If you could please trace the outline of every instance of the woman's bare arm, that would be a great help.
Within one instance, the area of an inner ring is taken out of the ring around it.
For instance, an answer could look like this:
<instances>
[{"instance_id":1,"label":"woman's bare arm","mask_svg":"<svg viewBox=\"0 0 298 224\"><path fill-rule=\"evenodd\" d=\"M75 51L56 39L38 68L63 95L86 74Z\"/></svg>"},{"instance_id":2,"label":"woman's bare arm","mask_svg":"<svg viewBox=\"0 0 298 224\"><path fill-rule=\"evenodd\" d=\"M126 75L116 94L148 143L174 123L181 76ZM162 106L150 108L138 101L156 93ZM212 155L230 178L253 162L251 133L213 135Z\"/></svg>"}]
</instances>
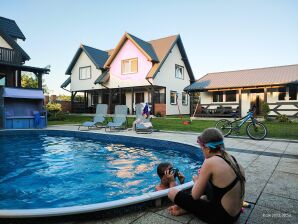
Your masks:
<instances>
[{"instance_id":1,"label":"woman's bare arm","mask_svg":"<svg viewBox=\"0 0 298 224\"><path fill-rule=\"evenodd\" d=\"M205 160L200 171L200 174L196 180L192 189L192 196L194 200L198 199L202 196L204 192L208 181L211 176L212 161L209 160L211 159L205 159Z\"/></svg>"}]
</instances>

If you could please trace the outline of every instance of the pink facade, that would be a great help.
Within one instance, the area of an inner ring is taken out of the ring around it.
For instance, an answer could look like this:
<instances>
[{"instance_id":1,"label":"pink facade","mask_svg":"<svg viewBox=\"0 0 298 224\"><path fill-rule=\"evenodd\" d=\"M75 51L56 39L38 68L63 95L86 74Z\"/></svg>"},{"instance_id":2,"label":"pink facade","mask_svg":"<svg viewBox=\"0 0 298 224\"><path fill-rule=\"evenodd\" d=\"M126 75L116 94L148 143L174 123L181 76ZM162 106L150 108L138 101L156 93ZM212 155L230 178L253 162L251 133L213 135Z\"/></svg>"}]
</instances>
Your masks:
<instances>
[{"instance_id":1,"label":"pink facade","mask_svg":"<svg viewBox=\"0 0 298 224\"><path fill-rule=\"evenodd\" d=\"M148 60L142 52L129 40L127 40L120 50L115 58L111 64L110 69L110 74L122 80L134 80L132 81L141 80L145 80L145 78L152 66L152 62L148 61ZM126 59L130 59L133 58L138 58L138 72L136 73L130 74L126 74L122 75L121 72L121 61Z\"/></svg>"}]
</instances>

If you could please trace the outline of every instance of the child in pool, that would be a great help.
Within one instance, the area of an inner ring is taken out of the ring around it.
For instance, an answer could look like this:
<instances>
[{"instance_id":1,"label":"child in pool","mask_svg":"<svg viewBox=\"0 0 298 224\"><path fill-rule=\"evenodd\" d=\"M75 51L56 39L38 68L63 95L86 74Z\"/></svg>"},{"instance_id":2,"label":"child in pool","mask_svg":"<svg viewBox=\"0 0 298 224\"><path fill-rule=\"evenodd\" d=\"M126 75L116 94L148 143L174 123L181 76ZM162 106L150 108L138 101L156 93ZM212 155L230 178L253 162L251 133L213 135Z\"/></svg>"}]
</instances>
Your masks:
<instances>
[{"instance_id":1,"label":"child in pool","mask_svg":"<svg viewBox=\"0 0 298 224\"><path fill-rule=\"evenodd\" d=\"M157 168L157 173L160 179L160 184L155 187L156 191L167 189L173 187L177 185L177 184L175 180L175 174L173 170L173 167L171 163L166 162L164 163L160 163ZM180 172L178 170L177 175L180 184L183 184L185 180L185 179L184 175Z\"/></svg>"}]
</instances>

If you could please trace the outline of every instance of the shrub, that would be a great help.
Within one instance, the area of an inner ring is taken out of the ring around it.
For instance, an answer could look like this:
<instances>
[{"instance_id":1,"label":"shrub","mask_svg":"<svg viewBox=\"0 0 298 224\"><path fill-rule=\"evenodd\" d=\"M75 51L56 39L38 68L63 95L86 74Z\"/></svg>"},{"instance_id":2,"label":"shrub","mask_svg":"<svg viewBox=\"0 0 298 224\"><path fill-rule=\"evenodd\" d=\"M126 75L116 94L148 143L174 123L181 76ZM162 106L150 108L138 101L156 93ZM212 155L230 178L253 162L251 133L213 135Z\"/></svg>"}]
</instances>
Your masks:
<instances>
[{"instance_id":1,"label":"shrub","mask_svg":"<svg viewBox=\"0 0 298 224\"><path fill-rule=\"evenodd\" d=\"M265 120L268 120L268 115L270 111L270 107L269 106L265 101L262 105L262 113L264 117Z\"/></svg>"},{"instance_id":2,"label":"shrub","mask_svg":"<svg viewBox=\"0 0 298 224\"><path fill-rule=\"evenodd\" d=\"M62 121L66 119L66 114L62 112L55 113L55 114L51 112L49 112L48 115L48 120L51 121Z\"/></svg>"},{"instance_id":3,"label":"shrub","mask_svg":"<svg viewBox=\"0 0 298 224\"><path fill-rule=\"evenodd\" d=\"M49 116L49 120L53 120L57 119L57 114L62 111L62 107L61 104L57 103L51 103L51 102L47 104L46 107L48 111Z\"/></svg>"},{"instance_id":4,"label":"shrub","mask_svg":"<svg viewBox=\"0 0 298 224\"><path fill-rule=\"evenodd\" d=\"M158 110L158 113L157 111L155 116L157 117L161 117L161 114Z\"/></svg>"},{"instance_id":5,"label":"shrub","mask_svg":"<svg viewBox=\"0 0 298 224\"><path fill-rule=\"evenodd\" d=\"M279 114L276 118L279 122L286 123L291 123L291 120L284 114L280 115Z\"/></svg>"}]
</instances>

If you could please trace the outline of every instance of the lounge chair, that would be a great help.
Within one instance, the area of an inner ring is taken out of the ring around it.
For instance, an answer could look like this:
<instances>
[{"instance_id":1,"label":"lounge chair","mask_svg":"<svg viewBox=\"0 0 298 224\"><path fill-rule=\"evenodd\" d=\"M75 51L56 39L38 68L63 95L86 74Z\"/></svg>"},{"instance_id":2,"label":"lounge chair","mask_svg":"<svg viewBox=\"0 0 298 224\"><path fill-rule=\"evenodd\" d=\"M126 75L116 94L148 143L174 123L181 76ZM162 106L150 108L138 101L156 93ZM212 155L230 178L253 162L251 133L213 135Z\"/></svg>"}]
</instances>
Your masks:
<instances>
[{"instance_id":1,"label":"lounge chair","mask_svg":"<svg viewBox=\"0 0 298 224\"><path fill-rule=\"evenodd\" d=\"M106 127L103 124L106 119L108 106L107 104L97 104L96 109L96 114L93 119L93 121L87 121L85 122L81 125L79 125L78 129L79 131L81 126L89 128L87 129L95 128L99 128Z\"/></svg>"},{"instance_id":2,"label":"lounge chair","mask_svg":"<svg viewBox=\"0 0 298 224\"><path fill-rule=\"evenodd\" d=\"M150 120L150 117L145 118L143 115L143 109L144 109L142 104L137 104L136 107L136 116L135 129L136 133L152 133L153 131L153 126Z\"/></svg>"},{"instance_id":3,"label":"lounge chair","mask_svg":"<svg viewBox=\"0 0 298 224\"><path fill-rule=\"evenodd\" d=\"M116 105L115 108L115 113L113 117L113 121L108 123L105 128L105 130L106 132L108 128L110 131L115 130L126 129L127 125L127 113L128 109L126 105Z\"/></svg>"}]
</instances>

